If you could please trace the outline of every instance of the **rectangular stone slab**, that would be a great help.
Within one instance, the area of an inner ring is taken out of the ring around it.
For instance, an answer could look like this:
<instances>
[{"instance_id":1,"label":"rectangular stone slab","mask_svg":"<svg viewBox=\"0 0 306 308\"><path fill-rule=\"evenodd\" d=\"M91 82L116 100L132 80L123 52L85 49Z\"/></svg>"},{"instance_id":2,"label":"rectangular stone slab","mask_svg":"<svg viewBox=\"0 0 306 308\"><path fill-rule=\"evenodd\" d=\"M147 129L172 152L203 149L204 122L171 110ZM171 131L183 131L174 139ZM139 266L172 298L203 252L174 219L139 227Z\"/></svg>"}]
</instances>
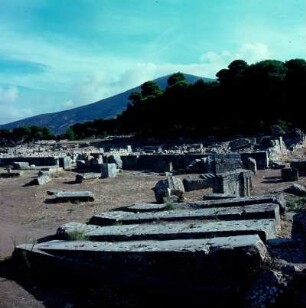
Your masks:
<instances>
[{"instance_id":1,"label":"rectangular stone slab","mask_svg":"<svg viewBox=\"0 0 306 308\"><path fill-rule=\"evenodd\" d=\"M80 232L89 239L95 241L121 241L144 240L158 240L181 239L188 239L207 238L239 235L252 234L258 234L262 241L275 238L277 231L274 219L261 219L259 220L220 221L208 222L184 223L148 224L118 225L101 227L99 226L72 222L65 224L58 228L57 235L63 239L69 239L69 234L72 235L76 232Z\"/></svg>"},{"instance_id":2,"label":"rectangular stone slab","mask_svg":"<svg viewBox=\"0 0 306 308\"><path fill-rule=\"evenodd\" d=\"M261 219L266 218L275 219L278 227L280 226L279 206L277 204L270 203L266 204L260 204L237 207L222 207L199 209L162 211L150 213L145 212L143 213L137 213L121 211L115 211L107 212L95 215L90 219L89 224L101 225L102 226L116 224L138 224L165 221L199 220L210 220L214 219L225 220Z\"/></svg>"},{"instance_id":3,"label":"rectangular stone slab","mask_svg":"<svg viewBox=\"0 0 306 308\"><path fill-rule=\"evenodd\" d=\"M76 175L75 182L78 183L82 183L84 181L89 181L101 178L101 174L99 173L89 172L91 173L78 174Z\"/></svg>"},{"instance_id":4,"label":"rectangular stone slab","mask_svg":"<svg viewBox=\"0 0 306 308\"><path fill-rule=\"evenodd\" d=\"M57 201L72 201L76 200L85 201L94 201L94 194L90 191L60 191L54 194Z\"/></svg>"},{"instance_id":5,"label":"rectangular stone slab","mask_svg":"<svg viewBox=\"0 0 306 308\"><path fill-rule=\"evenodd\" d=\"M15 253L27 258L27 262L33 267L40 262L39 257L44 258L47 254L62 264L68 262L73 263L75 273L80 273L78 269L87 266L87 275L98 278L104 280L117 278L121 282L125 280L127 284L133 283L136 279L141 285L147 281L154 281L159 288L165 281L171 281L177 283L218 283L225 280L235 280L241 281L241 277L248 275L250 270L258 269L267 256L266 247L257 234L238 236L222 237L206 239L151 241L105 242L71 241L53 241L37 244L24 244L16 247ZM44 268L49 269L48 264L44 263ZM57 270L59 276L61 271Z\"/></svg>"},{"instance_id":6,"label":"rectangular stone slab","mask_svg":"<svg viewBox=\"0 0 306 308\"><path fill-rule=\"evenodd\" d=\"M279 204L280 209L280 213L285 212L286 202L282 193L278 195L265 195L245 197L230 198L223 200L216 200L194 201L190 202L174 203L172 207L179 208L198 208L221 207L242 206L254 204L269 203L274 203ZM160 211L165 209L167 206L167 204L151 204L139 203L133 205L126 208L127 211L138 212Z\"/></svg>"},{"instance_id":7,"label":"rectangular stone slab","mask_svg":"<svg viewBox=\"0 0 306 308\"><path fill-rule=\"evenodd\" d=\"M183 299L187 308L190 303L195 303L194 307L198 307L200 302L211 307L227 307L230 299L234 307L239 301L239 295L237 291L245 286L245 282L250 278L250 272L253 276L258 273L268 254L264 244L257 235L245 235L210 239L151 241L137 241L113 243L109 242L74 242L56 241L43 243L35 245L31 244L19 245L14 252L15 259L25 262L30 271L48 280L52 279L69 284L74 281L78 284L85 281L85 287L89 283L93 288L101 287L107 290L113 296L118 296L117 288L134 292L141 294L148 289L149 303L152 296L167 295L168 299L177 299L176 304L167 307L181 307ZM221 302L215 299L221 295ZM162 307L162 303L158 305L153 307Z\"/></svg>"}]
</instances>

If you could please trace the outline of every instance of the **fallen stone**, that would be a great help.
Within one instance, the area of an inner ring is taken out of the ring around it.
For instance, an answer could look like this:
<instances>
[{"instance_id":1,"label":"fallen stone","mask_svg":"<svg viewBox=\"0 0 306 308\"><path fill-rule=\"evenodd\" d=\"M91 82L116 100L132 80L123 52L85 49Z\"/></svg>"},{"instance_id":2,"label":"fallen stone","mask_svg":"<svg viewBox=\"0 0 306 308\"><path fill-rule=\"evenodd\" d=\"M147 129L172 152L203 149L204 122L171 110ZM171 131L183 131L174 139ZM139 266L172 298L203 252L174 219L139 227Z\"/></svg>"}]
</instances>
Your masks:
<instances>
[{"instance_id":1,"label":"fallen stone","mask_svg":"<svg viewBox=\"0 0 306 308\"><path fill-rule=\"evenodd\" d=\"M13 165L14 169L23 169L25 170L30 169L30 166L28 162L13 162Z\"/></svg>"},{"instance_id":2,"label":"fallen stone","mask_svg":"<svg viewBox=\"0 0 306 308\"><path fill-rule=\"evenodd\" d=\"M203 196L203 200L215 200L235 198L238 197L234 194L222 193L217 193L211 192L213 193L207 193L207 194Z\"/></svg>"},{"instance_id":3,"label":"fallen stone","mask_svg":"<svg viewBox=\"0 0 306 308\"><path fill-rule=\"evenodd\" d=\"M221 237L241 235L252 234L258 234L263 242L276 237L277 230L274 219L262 219L258 220L221 221L210 222L180 223L156 224L142 224L122 225L108 226L102 227L94 225L84 224L73 222L65 224L57 229L57 235L62 239L69 239L69 234L80 231L88 238L93 241L122 241L145 240L159 240L182 239L189 239Z\"/></svg>"},{"instance_id":4,"label":"fallen stone","mask_svg":"<svg viewBox=\"0 0 306 308\"><path fill-rule=\"evenodd\" d=\"M281 194L269 195L252 196L246 197L241 197L222 199L215 199L199 201L183 202L176 204L174 204L175 208L187 209L190 208L198 209L202 208L219 207L226 207L243 206L255 204L270 203L274 203L279 205L280 214L284 214L286 210L286 201L283 193L279 193ZM160 211L165 210L165 204L148 204L138 203L133 205L126 208L125 211L140 212Z\"/></svg>"},{"instance_id":5,"label":"fallen stone","mask_svg":"<svg viewBox=\"0 0 306 308\"><path fill-rule=\"evenodd\" d=\"M46 269L50 268L50 262L55 267L58 279L60 279L61 269L66 268L70 264L80 280L81 273L85 272L90 279L103 277L103 281L114 281L121 283L153 286L161 290L182 284L193 285L216 284L226 281L231 283L235 281L240 283L253 271L259 270L267 255L266 245L260 240L259 235L243 235L205 239L192 239L155 241L151 240L145 241L110 242L68 241L61 241L57 240L36 244L28 244L18 245L15 249L14 255L26 256L29 263L33 269L41 261Z\"/></svg>"},{"instance_id":6,"label":"fallen stone","mask_svg":"<svg viewBox=\"0 0 306 308\"><path fill-rule=\"evenodd\" d=\"M203 189L207 188L212 187L214 175L212 174L203 174L205 175L195 176L187 176L187 177L183 179L183 186L184 184L185 191L189 192L190 191Z\"/></svg>"},{"instance_id":7,"label":"fallen stone","mask_svg":"<svg viewBox=\"0 0 306 308\"><path fill-rule=\"evenodd\" d=\"M299 173L300 176L305 176L306 174L306 160L299 160L298 159L290 161L290 167L293 168L297 169Z\"/></svg>"},{"instance_id":8,"label":"fallen stone","mask_svg":"<svg viewBox=\"0 0 306 308\"><path fill-rule=\"evenodd\" d=\"M75 182L78 183L82 183L84 181L89 181L101 178L101 173L97 173L89 172L91 173L78 174L76 175Z\"/></svg>"},{"instance_id":9,"label":"fallen stone","mask_svg":"<svg viewBox=\"0 0 306 308\"><path fill-rule=\"evenodd\" d=\"M49 175L41 175L43 176L39 176L35 178L26 185L43 185L51 181L51 179Z\"/></svg>"},{"instance_id":10,"label":"fallen stone","mask_svg":"<svg viewBox=\"0 0 306 308\"><path fill-rule=\"evenodd\" d=\"M276 219L276 225L280 226L279 206L276 204L257 204L255 205L251 205L236 207L225 207L209 208L193 210L176 210L164 211L149 213L146 212L142 213L137 213L121 211L117 211L107 212L95 215L90 219L89 224L99 225L103 226L121 223L122 224L134 224L155 222L164 221L202 220L211 220L215 219L224 220L234 220L257 219L269 218Z\"/></svg>"},{"instance_id":11,"label":"fallen stone","mask_svg":"<svg viewBox=\"0 0 306 308\"><path fill-rule=\"evenodd\" d=\"M104 178L113 177L117 176L118 172L118 171L117 167L115 163L105 163L101 164L101 177Z\"/></svg>"},{"instance_id":12,"label":"fallen stone","mask_svg":"<svg viewBox=\"0 0 306 308\"><path fill-rule=\"evenodd\" d=\"M60 202L71 201L94 201L94 194L90 191L60 191L56 193L55 194L56 201Z\"/></svg>"},{"instance_id":13,"label":"fallen stone","mask_svg":"<svg viewBox=\"0 0 306 308\"><path fill-rule=\"evenodd\" d=\"M290 167L291 168L282 168L281 171L281 177L283 181L297 181L299 177L298 170Z\"/></svg>"},{"instance_id":14,"label":"fallen stone","mask_svg":"<svg viewBox=\"0 0 306 308\"><path fill-rule=\"evenodd\" d=\"M285 189L284 188L284 193L285 192L299 196L305 196L306 194L306 190L305 186L295 183L296 184L294 184L289 187Z\"/></svg>"},{"instance_id":15,"label":"fallen stone","mask_svg":"<svg viewBox=\"0 0 306 308\"><path fill-rule=\"evenodd\" d=\"M170 176L166 178L168 179L158 181L154 187L153 189L157 203L163 203L165 199L166 198L172 196L170 195L174 195L180 197L181 197L185 191L184 186L182 180L174 176Z\"/></svg>"}]
</instances>

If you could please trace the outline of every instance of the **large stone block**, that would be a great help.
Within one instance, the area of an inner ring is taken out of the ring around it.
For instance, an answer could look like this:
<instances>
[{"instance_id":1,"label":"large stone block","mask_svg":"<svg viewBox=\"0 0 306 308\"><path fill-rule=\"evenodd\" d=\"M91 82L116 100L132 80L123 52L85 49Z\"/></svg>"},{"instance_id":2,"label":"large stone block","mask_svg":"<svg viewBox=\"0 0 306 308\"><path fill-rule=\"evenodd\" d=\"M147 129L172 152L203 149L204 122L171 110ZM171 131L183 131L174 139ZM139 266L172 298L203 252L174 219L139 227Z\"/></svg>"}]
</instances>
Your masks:
<instances>
[{"instance_id":1,"label":"large stone block","mask_svg":"<svg viewBox=\"0 0 306 308\"><path fill-rule=\"evenodd\" d=\"M153 189L157 203L163 203L167 197L176 196L180 198L181 198L183 194L185 191L183 183L181 179L174 176L170 176L166 178L168 179L158 181Z\"/></svg>"},{"instance_id":2,"label":"large stone block","mask_svg":"<svg viewBox=\"0 0 306 308\"><path fill-rule=\"evenodd\" d=\"M101 166L101 178L104 178L113 177L117 176L118 172L117 165L114 163L103 163Z\"/></svg>"},{"instance_id":3,"label":"large stone block","mask_svg":"<svg viewBox=\"0 0 306 308\"><path fill-rule=\"evenodd\" d=\"M77 223L73 222L65 224L58 228L57 235L62 239L69 239L69 235L82 230L85 237L94 241L122 241L145 240L159 240L182 239L188 239L207 238L231 236L251 234L258 234L263 242L276 237L277 230L275 222L275 219L260 219L257 220L218 221L202 223L202 222L186 222L162 224L143 224L121 225L108 226L102 227L94 225Z\"/></svg>"}]
</instances>

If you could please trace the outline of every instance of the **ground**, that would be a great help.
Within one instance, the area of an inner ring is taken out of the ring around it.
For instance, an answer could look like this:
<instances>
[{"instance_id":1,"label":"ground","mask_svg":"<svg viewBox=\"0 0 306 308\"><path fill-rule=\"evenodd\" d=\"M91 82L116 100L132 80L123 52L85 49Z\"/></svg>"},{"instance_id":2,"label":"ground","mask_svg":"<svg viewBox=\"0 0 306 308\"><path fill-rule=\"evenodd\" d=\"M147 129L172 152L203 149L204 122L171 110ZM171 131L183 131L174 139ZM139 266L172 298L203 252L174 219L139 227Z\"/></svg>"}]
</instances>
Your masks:
<instances>
[{"instance_id":1,"label":"ground","mask_svg":"<svg viewBox=\"0 0 306 308\"><path fill-rule=\"evenodd\" d=\"M4 308L9 307L29 307L33 308L50 307L77 307L70 302L69 296L62 293L58 295L57 290L34 285L28 280L21 277L8 266L9 259L16 245L23 243L34 243L37 239L54 234L60 225L72 221L86 223L90 217L96 213L140 202L155 203L154 193L152 189L158 180L166 178L165 176L154 173L130 171L122 171L116 178L100 179L85 183L79 184L74 183L76 173L72 171L65 171L59 174L50 182L42 186L23 186L38 174L35 170L24 171L22 177L11 179L0 179L0 262L0 299L0 307ZM267 169L259 170L253 178L253 195L257 195L280 191L292 184L291 182L281 182L280 177L280 170ZM51 189L62 190L91 190L97 199L93 202L65 203L51 203L52 196L46 193ZM207 189L185 193L187 200L202 200L203 195L211 191ZM285 220L281 236L290 237L291 223ZM300 177L298 183L306 185L306 177ZM181 179L187 175L180 175Z\"/></svg>"}]
</instances>

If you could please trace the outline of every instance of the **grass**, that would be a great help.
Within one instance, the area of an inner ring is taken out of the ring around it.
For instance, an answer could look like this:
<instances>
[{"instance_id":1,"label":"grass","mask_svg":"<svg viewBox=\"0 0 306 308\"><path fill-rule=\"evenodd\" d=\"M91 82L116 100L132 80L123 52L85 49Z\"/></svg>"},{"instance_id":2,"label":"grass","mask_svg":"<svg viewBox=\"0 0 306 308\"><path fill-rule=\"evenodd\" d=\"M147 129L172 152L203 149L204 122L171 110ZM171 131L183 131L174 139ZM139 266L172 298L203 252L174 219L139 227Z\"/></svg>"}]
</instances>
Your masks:
<instances>
[{"instance_id":1,"label":"grass","mask_svg":"<svg viewBox=\"0 0 306 308\"><path fill-rule=\"evenodd\" d=\"M75 230L67 232L67 239L71 241L84 241L88 240L88 236L85 234L85 230L79 229L75 229Z\"/></svg>"},{"instance_id":2,"label":"grass","mask_svg":"<svg viewBox=\"0 0 306 308\"><path fill-rule=\"evenodd\" d=\"M167 210L171 210L175 209L175 206L173 202L169 201L168 200L165 204L164 208L163 209L167 211Z\"/></svg>"},{"instance_id":3,"label":"grass","mask_svg":"<svg viewBox=\"0 0 306 308\"><path fill-rule=\"evenodd\" d=\"M293 200L288 200L286 203L286 207L287 205L288 211L290 211L297 212L305 208L306 208L306 197L301 197L301 198Z\"/></svg>"}]
</instances>

